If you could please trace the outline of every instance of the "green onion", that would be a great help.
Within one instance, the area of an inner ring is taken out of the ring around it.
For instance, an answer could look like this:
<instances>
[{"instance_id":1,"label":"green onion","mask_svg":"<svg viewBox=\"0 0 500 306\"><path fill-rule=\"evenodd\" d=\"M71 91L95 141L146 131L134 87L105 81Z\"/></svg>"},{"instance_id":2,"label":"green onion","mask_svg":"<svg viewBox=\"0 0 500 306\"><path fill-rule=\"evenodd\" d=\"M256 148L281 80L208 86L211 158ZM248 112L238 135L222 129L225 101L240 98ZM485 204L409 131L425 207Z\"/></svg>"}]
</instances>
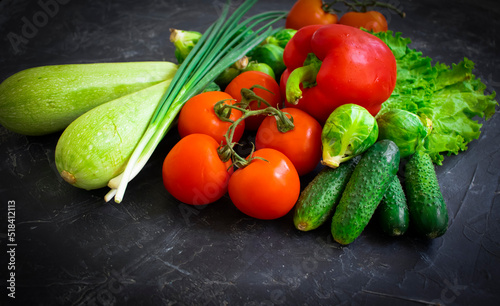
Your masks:
<instances>
[{"instance_id":1,"label":"green onion","mask_svg":"<svg viewBox=\"0 0 500 306\"><path fill-rule=\"evenodd\" d=\"M148 127L131 156L123 173L110 181L108 185L111 189L105 197L106 202L113 198L117 204L121 202L128 184L143 168L160 142L172 126L176 117L186 101L200 92L220 74L227 68L269 36L277 32L280 28L273 30L271 25L286 17L287 11L271 11L258 14L241 21L245 13L255 4L256 0L247 0L242 4L228 17L230 1L224 6L221 16L204 33L180 66L169 87L159 104Z\"/></svg>"}]
</instances>

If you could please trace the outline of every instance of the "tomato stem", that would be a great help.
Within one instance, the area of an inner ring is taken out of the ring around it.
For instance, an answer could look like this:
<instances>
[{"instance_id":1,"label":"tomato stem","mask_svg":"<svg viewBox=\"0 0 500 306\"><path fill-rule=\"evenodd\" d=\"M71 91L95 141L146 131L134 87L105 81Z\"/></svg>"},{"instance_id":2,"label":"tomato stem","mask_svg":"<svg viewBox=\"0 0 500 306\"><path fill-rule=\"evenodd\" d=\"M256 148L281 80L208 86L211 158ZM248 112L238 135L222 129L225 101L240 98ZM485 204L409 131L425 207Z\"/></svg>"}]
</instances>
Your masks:
<instances>
[{"instance_id":1,"label":"tomato stem","mask_svg":"<svg viewBox=\"0 0 500 306\"><path fill-rule=\"evenodd\" d=\"M333 8L333 5L337 3L338 1L339 0L329 3L324 3L322 4L322 8L325 13L336 14L342 13L341 12L341 11L337 9Z\"/></svg>"},{"instance_id":2,"label":"tomato stem","mask_svg":"<svg viewBox=\"0 0 500 306\"><path fill-rule=\"evenodd\" d=\"M223 121L226 122L231 122L229 123L235 122L229 117L231 116L232 108L228 107L224 107L226 101L233 100L235 99L223 99L225 100L218 101L214 106L214 111L218 118Z\"/></svg>"},{"instance_id":3,"label":"tomato stem","mask_svg":"<svg viewBox=\"0 0 500 306\"><path fill-rule=\"evenodd\" d=\"M217 102L213 109L217 108L216 113L220 120L232 122L224 136L227 143L219 146L218 151L219 156L223 162L227 162L230 158L234 167L241 168L247 166L254 158L266 160L262 158L253 156L254 146L252 142L252 150L247 159L243 158L234 150L234 146L239 143L233 142L234 134L237 126L243 122L246 119L252 116L258 116L262 115L275 116L278 130L284 133L294 129L293 117L291 115L276 108L271 106L267 101L256 94L250 89L242 88L241 92L242 96L241 102L236 104L224 104L224 100ZM223 109L229 109L229 113L233 109L241 111L243 115L234 121L229 121L228 117L224 117L220 114L227 114L228 112ZM259 102L259 108L261 103L263 103L268 106L262 109L250 110L249 107L250 102L256 100ZM258 87L266 89L258 85L256 85L250 88Z\"/></svg>"}]
</instances>

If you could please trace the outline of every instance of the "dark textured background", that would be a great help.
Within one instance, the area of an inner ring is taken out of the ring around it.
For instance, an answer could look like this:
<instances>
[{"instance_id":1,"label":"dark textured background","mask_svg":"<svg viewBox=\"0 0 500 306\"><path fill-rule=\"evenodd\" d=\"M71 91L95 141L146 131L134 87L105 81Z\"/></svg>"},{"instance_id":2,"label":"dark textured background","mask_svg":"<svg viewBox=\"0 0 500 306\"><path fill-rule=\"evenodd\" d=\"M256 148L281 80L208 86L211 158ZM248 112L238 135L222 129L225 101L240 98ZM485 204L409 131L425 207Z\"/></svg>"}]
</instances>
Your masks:
<instances>
[{"instance_id":1,"label":"dark textured background","mask_svg":"<svg viewBox=\"0 0 500 306\"><path fill-rule=\"evenodd\" d=\"M2 280L0 304L13 301L6 298L7 246L6 207L9 200L16 201L16 300L18 305L328 305L336 304L395 305L447 304L462 305L490 305L499 301L500 275L500 174L500 117L497 113L483 125L480 138L470 143L468 150L456 156L446 157L443 165L436 169L450 215L450 228L444 236L432 241L421 240L410 235L400 238L387 238L374 226L369 226L353 244L343 248L332 241L328 226L304 234L294 229L290 214L278 220L262 221L246 217L234 208L227 197L212 205L196 208L179 203L164 190L161 178L161 162L178 138L176 130L170 132L141 174L130 184L122 204L104 203L103 197L107 190L84 191L68 185L57 174L54 162L54 150L59 134L37 137L21 136L0 127L0 242ZM61 0L56 11L24 43L14 46L8 38L10 32L20 35L24 20L30 20L42 9L38 1L17 1L1 0L0 5L0 80L29 67L52 64L152 60L174 61L173 48L168 39L170 27L202 31L218 16L222 0L148 1L99 1ZM487 86L487 93L500 90L500 17L498 1L447 0L394 1L408 15L405 19L386 13L390 28L412 39L412 47L437 61L450 65L467 57L476 64L474 72ZM290 9L294 1L259 1L250 13L274 9ZM303 187L311 177L303 177Z\"/></svg>"}]
</instances>

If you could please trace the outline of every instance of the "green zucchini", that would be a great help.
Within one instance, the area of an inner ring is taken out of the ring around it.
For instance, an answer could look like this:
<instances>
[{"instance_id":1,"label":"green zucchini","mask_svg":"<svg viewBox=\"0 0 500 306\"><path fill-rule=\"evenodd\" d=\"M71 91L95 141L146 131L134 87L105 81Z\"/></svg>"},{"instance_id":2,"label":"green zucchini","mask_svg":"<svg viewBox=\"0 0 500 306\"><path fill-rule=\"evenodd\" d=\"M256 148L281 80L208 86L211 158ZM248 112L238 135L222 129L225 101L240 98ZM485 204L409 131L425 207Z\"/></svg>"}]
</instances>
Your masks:
<instances>
[{"instance_id":1,"label":"green zucchini","mask_svg":"<svg viewBox=\"0 0 500 306\"><path fill-rule=\"evenodd\" d=\"M85 113L72 122L64 131L57 142L55 153L55 161L57 169L63 179L74 186L88 190L105 187L109 180L122 173L136 145L144 133L156 108L169 85L171 80L167 80L155 85L102 104Z\"/></svg>"},{"instance_id":2,"label":"green zucchini","mask_svg":"<svg viewBox=\"0 0 500 306\"><path fill-rule=\"evenodd\" d=\"M448 225L448 211L442 194L431 158L428 153L418 149L410 158L405 169L405 187L410 215L410 228L418 235L432 239L441 236L447 231Z\"/></svg>"},{"instance_id":3,"label":"green zucchini","mask_svg":"<svg viewBox=\"0 0 500 306\"><path fill-rule=\"evenodd\" d=\"M361 233L369 222L399 167L400 157L399 149L395 143L389 140L380 140L371 146L362 156L359 162L356 166L348 182L332 218L331 231L334 240L341 244L346 245L353 242Z\"/></svg>"},{"instance_id":4,"label":"green zucchini","mask_svg":"<svg viewBox=\"0 0 500 306\"><path fill-rule=\"evenodd\" d=\"M379 225L383 232L391 236L400 236L405 234L409 226L409 212L406 197L399 177L396 174L391 181L379 205L376 210L375 215Z\"/></svg>"},{"instance_id":5,"label":"green zucchini","mask_svg":"<svg viewBox=\"0 0 500 306\"><path fill-rule=\"evenodd\" d=\"M316 229L330 219L349 179L358 161L358 157L341 164L338 168L324 167L305 188L302 192L295 207L293 220L295 226L298 230L305 231Z\"/></svg>"},{"instance_id":6,"label":"green zucchini","mask_svg":"<svg viewBox=\"0 0 500 306\"><path fill-rule=\"evenodd\" d=\"M122 63L104 63L82 64L52 65L36 67L23 70L9 77L0 84L0 124L12 131L26 135L43 135L63 130L74 120L85 112L103 103L142 89L172 78L177 69L176 65L170 62L124 62Z\"/></svg>"}]
</instances>

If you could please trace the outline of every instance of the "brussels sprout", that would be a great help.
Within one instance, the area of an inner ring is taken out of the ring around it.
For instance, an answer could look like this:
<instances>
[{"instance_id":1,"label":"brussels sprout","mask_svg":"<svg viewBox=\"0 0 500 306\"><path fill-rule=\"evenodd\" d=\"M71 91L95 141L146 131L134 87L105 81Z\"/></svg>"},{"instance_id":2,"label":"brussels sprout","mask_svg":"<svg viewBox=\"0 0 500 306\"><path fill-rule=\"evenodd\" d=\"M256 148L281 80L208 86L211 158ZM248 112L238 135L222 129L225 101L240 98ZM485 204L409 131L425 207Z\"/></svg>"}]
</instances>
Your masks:
<instances>
[{"instance_id":1,"label":"brussels sprout","mask_svg":"<svg viewBox=\"0 0 500 306\"><path fill-rule=\"evenodd\" d=\"M283 71L287 68L286 67L283 60L283 55L284 49L276 45L272 44L266 44L264 45L260 45L251 50L248 55L251 61L255 61L259 63L264 63L268 65L272 68L275 75L278 81Z\"/></svg>"},{"instance_id":2,"label":"brussels sprout","mask_svg":"<svg viewBox=\"0 0 500 306\"><path fill-rule=\"evenodd\" d=\"M277 32L273 35L268 37L264 40L262 44L273 44L278 46L284 48L290 39L294 36L297 31L297 30L293 29L289 29L285 28Z\"/></svg>"},{"instance_id":3,"label":"brussels sprout","mask_svg":"<svg viewBox=\"0 0 500 306\"><path fill-rule=\"evenodd\" d=\"M323 155L322 164L335 168L342 163L364 152L375 143L378 137L378 125L375 119L365 108L355 104L344 104L335 109L330 115L323 128L322 135Z\"/></svg>"},{"instance_id":4,"label":"brussels sprout","mask_svg":"<svg viewBox=\"0 0 500 306\"><path fill-rule=\"evenodd\" d=\"M397 109L391 109L379 115L378 114L376 119L379 127L379 139L389 139L396 143L400 150L400 157L403 158L407 157L413 154L419 146L422 146L431 129L431 121L427 118L421 118L415 114L405 110Z\"/></svg>"}]
</instances>

